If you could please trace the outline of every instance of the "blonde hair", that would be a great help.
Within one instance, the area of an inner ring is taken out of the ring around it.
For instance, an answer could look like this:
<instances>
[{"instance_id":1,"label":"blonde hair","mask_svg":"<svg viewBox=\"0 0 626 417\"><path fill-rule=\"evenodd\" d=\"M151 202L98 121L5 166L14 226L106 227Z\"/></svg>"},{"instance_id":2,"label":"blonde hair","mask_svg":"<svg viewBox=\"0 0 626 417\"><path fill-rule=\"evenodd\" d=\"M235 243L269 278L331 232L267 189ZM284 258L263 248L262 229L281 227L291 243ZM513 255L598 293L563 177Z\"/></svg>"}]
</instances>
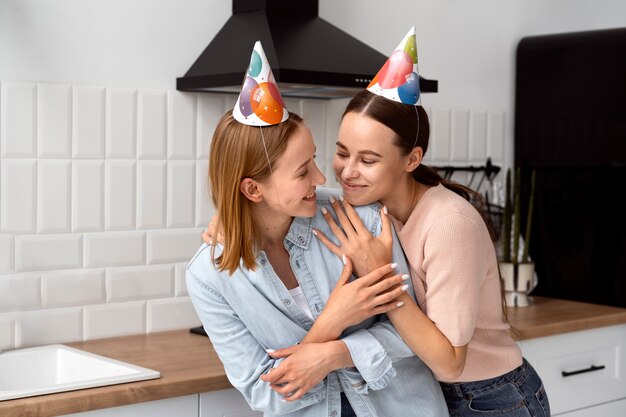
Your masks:
<instances>
[{"instance_id":1,"label":"blonde hair","mask_svg":"<svg viewBox=\"0 0 626 417\"><path fill-rule=\"evenodd\" d=\"M214 204L217 210L218 222L218 229L222 231L224 238L222 254L216 258L213 251L213 258L220 271L227 270L231 275L243 264L244 268L256 270L256 257L261 239L259 228L252 214L254 204L240 192L241 181L245 178L261 181L271 176L271 168L267 161L275 168L277 160L284 154L290 139L302 122L301 116L291 113L287 121L274 125L261 128L242 124L232 117L232 112L228 111L220 120L213 135L210 152L208 177ZM265 145L261 136L260 129L263 129Z\"/></svg>"}]
</instances>

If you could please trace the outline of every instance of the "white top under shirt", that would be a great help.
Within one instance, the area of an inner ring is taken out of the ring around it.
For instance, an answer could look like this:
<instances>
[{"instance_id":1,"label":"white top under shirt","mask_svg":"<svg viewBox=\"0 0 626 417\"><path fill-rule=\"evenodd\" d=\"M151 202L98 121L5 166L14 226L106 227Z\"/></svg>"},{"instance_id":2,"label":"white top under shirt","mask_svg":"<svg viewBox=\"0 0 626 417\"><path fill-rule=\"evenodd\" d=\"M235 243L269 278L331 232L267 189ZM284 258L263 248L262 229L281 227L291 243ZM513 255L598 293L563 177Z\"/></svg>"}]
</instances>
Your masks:
<instances>
[{"instance_id":1,"label":"white top under shirt","mask_svg":"<svg viewBox=\"0 0 626 417\"><path fill-rule=\"evenodd\" d=\"M297 285L297 287L288 290L290 294L300 309L313 321L313 316L310 308L301 287Z\"/></svg>"}]
</instances>

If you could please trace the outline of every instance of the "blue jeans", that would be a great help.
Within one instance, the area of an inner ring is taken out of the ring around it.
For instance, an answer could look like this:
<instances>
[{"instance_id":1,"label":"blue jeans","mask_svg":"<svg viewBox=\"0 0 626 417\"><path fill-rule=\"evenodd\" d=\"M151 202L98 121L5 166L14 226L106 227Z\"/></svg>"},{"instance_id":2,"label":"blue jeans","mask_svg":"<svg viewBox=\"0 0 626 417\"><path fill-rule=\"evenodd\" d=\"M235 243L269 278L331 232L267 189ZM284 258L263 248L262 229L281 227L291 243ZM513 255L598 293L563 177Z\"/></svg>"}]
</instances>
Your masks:
<instances>
[{"instance_id":1,"label":"blue jeans","mask_svg":"<svg viewBox=\"0 0 626 417\"><path fill-rule=\"evenodd\" d=\"M550 417L550 409L548 399L541 380L532 366L524 359L521 366L503 375L490 379L465 383L440 383L451 417L463 417L486 416L492 415L514 417Z\"/></svg>"}]
</instances>

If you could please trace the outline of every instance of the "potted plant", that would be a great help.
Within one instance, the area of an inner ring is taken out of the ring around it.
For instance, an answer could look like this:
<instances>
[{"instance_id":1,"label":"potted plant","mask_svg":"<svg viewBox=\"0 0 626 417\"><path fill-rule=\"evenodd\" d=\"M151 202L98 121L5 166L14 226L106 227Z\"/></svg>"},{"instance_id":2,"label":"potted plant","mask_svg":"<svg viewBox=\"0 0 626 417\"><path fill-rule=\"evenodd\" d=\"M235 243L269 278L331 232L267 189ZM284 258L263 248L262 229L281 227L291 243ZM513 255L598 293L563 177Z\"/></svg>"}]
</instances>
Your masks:
<instances>
[{"instance_id":1,"label":"potted plant","mask_svg":"<svg viewBox=\"0 0 626 417\"><path fill-rule=\"evenodd\" d=\"M536 171L534 169L531 175L530 194L527 212L526 223L522 252L520 257L520 244L522 244L521 227L521 175L519 166L515 173L513 194L511 196L511 169L507 169L506 178L505 200L503 226L503 232L501 240L500 272L502 278L506 301L509 306L523 307L529 304L528 294L535 288L536 284L534 277L534 264L529 257L529 247L533 213Z\"/></svg>"}]
</instances>

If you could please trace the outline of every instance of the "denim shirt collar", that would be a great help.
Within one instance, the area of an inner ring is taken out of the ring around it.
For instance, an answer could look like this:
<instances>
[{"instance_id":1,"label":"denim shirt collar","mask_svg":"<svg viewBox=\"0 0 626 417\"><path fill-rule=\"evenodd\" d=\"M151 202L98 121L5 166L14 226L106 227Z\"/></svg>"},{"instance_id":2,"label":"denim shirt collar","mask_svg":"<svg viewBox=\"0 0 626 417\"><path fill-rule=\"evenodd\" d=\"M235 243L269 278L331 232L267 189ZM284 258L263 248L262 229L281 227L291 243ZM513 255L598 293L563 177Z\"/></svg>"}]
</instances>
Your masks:
<instances>
[{"instance_id":1,"label":"denim shirt collar","mask_svg":"<svg viewBox=\"0 0 626 417\"><path fill-rule=\"evenodd\" d=\"M292 223L284 240L291 245L288 248L289 250L291 246L295 245L302 249L307 250L309 247L312 234L313 222L313 218L295 217Z\"/></svg>"}]
</instances>

